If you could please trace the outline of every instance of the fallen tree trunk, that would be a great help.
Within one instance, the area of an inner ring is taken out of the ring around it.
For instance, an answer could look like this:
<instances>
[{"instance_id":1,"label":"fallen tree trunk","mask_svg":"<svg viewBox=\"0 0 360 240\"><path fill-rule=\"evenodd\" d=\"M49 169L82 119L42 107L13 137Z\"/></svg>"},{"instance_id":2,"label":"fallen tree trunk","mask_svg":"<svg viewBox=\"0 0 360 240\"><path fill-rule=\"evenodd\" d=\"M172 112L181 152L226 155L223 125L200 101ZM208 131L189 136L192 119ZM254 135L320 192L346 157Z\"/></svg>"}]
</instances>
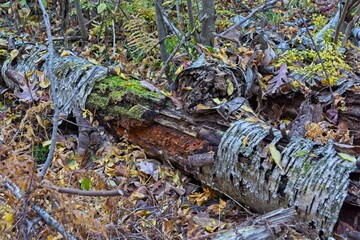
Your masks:
<instances>
[{"instance_id":1,"label":"fallen tree trunk","mask_svg":"<svg viewBox=\"0 0 360 240\"><path fill-rule=\"evenodd\" d=\"M85 107L93 110L102 121L115 129L118 135L126 135L130 141L142 147L149 156L160 158L192 175L207 185L258 212L267 212L283 207L296 207L299 220L312 225L327 235L331 234L347 192L349 175L355 168L355 164L345 160L339 155L331 141L322 145L298 136L293 136L290 140L279 130L269 125L256 115L242 93L238 80L242 73L235 69L214 64L186 69L175 82L172 96L162 94L155 88L135 79L122 79L117 76L108 76L107 68L96 66L76 56L62 56L56 55L55 66L54 72L57 79L57 92L63 113L71 113L76 107ZM8 86L14 88L19 98L24 97L24 93L36 93L35 87L21 82L25 80L15 74L39 71L47 73L46 55L41 47L30 46L26 52L6 61L2 67L2 76ZM230 100L217 106L210 104L225 96Z\"/></svg>"}]
</instances>

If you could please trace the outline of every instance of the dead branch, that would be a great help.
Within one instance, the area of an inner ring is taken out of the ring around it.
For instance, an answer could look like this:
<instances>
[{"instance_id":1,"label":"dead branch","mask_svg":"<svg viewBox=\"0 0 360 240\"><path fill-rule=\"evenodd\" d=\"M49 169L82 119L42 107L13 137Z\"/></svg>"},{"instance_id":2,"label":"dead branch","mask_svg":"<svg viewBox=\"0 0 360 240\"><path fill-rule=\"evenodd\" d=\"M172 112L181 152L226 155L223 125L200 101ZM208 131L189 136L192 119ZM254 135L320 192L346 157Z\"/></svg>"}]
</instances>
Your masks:
<instances>
[{"instance_id":1,"label":"dead branch","mask_svg":"<svg viewBox=\"0 0 360 240\"><path fill-rule=\"evenodd\" d=\"M89 190L89 191L71 188L54 186L53 185L43 184L44 187L54 190L60 193L64 193L73 195L90 196L97 196L106 197L119 196L123 195L122 191L120 190L108 190L110 191L104 190Z\"/></svg>"}]
</instances>

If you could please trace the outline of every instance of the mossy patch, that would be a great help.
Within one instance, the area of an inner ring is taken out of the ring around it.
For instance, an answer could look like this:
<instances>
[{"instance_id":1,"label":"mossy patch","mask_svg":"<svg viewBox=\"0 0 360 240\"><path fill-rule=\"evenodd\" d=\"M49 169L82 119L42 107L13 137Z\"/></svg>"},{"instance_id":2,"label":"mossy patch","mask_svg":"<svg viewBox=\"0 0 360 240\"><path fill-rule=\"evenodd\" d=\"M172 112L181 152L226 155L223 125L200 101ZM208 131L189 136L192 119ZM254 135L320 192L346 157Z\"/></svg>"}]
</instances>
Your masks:
<instances>
[{"instance_id":1,"label":"mossy patch","mask_svg":"<svg viewBox=\"0 0 360 240\"><path fill-rule=\"evenodd\" d=\"M89 97L87 101L87 105L91 108L96 109L102 109L106 107L108 105L109 101L109 97L105 97L100 95L96 93L92 93Z\"/></svg>"},{"instance_id":2,"label":"mossy patch","mask_svg":"<svg viewBox=\"0 0 360 240\"><path fill-rule=\"evenodd\" d=\"M152 109L146 106L154 102L160 103L165 97L159 93L153 92L141 86L139 80L131 79L123 79L117 76L114 77L109 77L104 79L95 85L93 90L88 99L87 104L90 109L105 110L109 114L115 116L126 116L133 119L142 119L142 114ZM143 103L145 106L142 106Z\"/></svg>"},{"instance_id":3,"label":"mossy patch","mask_svg":"<svg viewBox=\"0 0 360 240\"><path fill-rule=\"evenodd\" d=\"M154 92L151 91L147 89L140 85L140 81L135 79L123 79L117 76L113 77L105 78L99 85L103 90L105 86L108 90L112 91L117 91L121 92L125 91L125 93L129 92L136 96L140 98L151 99L155 100L161 98L162 96L161 94Z\"/></svg>"},{"instance_id":4,"label":"mossy patch","mask_svg":"<svg viewBox=\"0 0 360 240\"><path fill-rule=\"evenodd\" d=\"M116 116L125 116L132 119L142 120L142 114L149 110L144 107L139 105L135 105L130 108L128 108L120 106L114 106L111 110L112 113Z\"/></svg>"}]
</instances>

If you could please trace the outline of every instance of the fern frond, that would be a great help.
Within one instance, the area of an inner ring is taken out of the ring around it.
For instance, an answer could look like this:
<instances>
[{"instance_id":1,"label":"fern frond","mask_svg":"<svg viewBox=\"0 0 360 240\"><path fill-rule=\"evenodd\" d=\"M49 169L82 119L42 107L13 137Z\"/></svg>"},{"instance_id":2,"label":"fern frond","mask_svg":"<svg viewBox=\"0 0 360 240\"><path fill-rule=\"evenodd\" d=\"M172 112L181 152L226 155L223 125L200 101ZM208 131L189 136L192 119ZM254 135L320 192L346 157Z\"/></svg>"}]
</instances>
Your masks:
<instances>
[{"instance_id":1,"label":"fern frond","mask_svg":"<svg viewBox=\"0 0 360 240\"><path fill-rule=\"evenodd\" d=\"M134 15L129 20L124 23L124 27L128 35L127 34L126 42L127 46L131 49L132 54L137 55L137 58L141 58L152 57L153 59L157 59L159 55L159 51L157 47L158 41L157 36L155 32L149 32L150 27L145 19L142 15Z\"/></svg>"}]
</instances>

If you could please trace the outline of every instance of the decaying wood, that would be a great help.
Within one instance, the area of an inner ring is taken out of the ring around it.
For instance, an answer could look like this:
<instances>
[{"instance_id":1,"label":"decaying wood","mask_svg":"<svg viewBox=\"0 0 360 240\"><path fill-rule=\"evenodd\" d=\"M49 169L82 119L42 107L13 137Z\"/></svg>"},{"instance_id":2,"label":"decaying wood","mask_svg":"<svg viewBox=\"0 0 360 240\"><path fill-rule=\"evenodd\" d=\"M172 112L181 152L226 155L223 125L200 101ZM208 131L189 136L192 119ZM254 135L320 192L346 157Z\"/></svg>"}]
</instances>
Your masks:
<instances>
[{"instance_id":1,"label":"decaying wood","mask_svg":"<svg viewBox=\"0 0 360 240\"><path fill-rule=\"evenodd\" d=\"M251 97L254 93L239 80L244 78L244 73L240 70L214 64L189 68L181 73L174 85L173 96L167 97L141 87L139 81L106 76L108 72L106 68L93 65L85 60L72 56L61 57L56 55L54 71L57 79L57 90L60 94L59 101L64 113L69 113L76 107L86 107L96 112L97 116L104 122L110 123L120 136L125 134L130 141L142 147L149 156L160 158L194 176L205 184L259 212L269 212L279 208L296 207L298 215L297 219L313 226L329 235L337 220L340 209L347 193L349 175L355 168L355 164L344 160L339 156L332 142L321 145L294 134L290 140L279 130L266 123L256 114L251 105L244 96ZM8 86L17 87L4 73L10 68L20 73L35 72L36 69L46 73L46 56L45 49L33 46L14 60L6 62L2 68L2 76ZM275 163L269 146L281 152L281 160ZM234 82L234 78L240 84L229 91L226 85ZM227 98L228 101L218 105L214 103L214 98Z\"/></svg>"},{"instance_id":2,"label":"decaying wood","mask_svg":"<svg viewBox=\"0 0 360 240\"><path fill-rule=\"evenodd\" d=\"M289 223L295 220L296 212L294 209L290 208L287 209L281 208L265 214L258 217L254 219L248 220L237 227L222 234L218 237L214 239L219 240L236 239L243 240L255 240L272 239L276 239L281 236L282 232L281 228L283 224Z\"/></svg>"}]
</instances>

